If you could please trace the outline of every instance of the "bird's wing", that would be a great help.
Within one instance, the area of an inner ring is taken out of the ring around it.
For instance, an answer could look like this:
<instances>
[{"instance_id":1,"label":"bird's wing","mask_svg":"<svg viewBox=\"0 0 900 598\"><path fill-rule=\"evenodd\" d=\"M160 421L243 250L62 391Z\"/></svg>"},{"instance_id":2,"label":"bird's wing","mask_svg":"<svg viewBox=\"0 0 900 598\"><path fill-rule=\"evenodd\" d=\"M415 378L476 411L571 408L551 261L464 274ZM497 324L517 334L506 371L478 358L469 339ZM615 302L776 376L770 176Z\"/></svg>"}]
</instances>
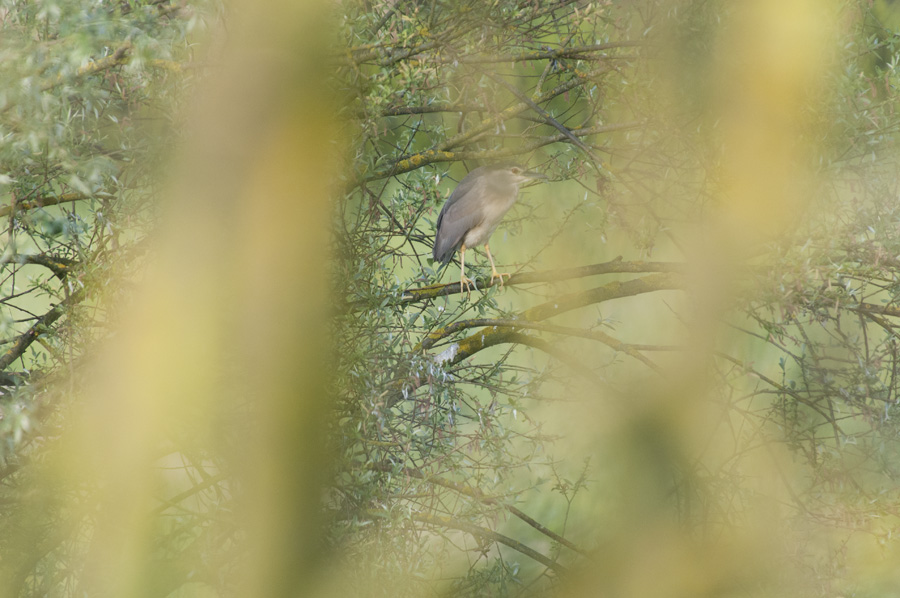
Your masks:
<instances>
[{"instance_id":1,"label":"bird's wing","mask_svg":"<svg viewBox=\"0 0 900 598\"><path fill-rule=\"evenodd\" d=\"M466 233L480 223L484 216L482 208L478 200L481 188L484 184L484 180L473 177L469 174L453 192L443 207L438 219L433 251L433 258L442 263L447 263L461 244Z\"/></svg>"},{"instance_id":2,"label":"bird's wing","mask_svg":"<svg viewBox=\"0 0 900 598\"><path fill-rule=\"evenodd\" d=\"M468 173L460 182L451 194L443 208L442 213L450 206L467 195L472 188L482 180L480 174L488 168L485 167L479 167Z\"/></svg>"}]
</instances>

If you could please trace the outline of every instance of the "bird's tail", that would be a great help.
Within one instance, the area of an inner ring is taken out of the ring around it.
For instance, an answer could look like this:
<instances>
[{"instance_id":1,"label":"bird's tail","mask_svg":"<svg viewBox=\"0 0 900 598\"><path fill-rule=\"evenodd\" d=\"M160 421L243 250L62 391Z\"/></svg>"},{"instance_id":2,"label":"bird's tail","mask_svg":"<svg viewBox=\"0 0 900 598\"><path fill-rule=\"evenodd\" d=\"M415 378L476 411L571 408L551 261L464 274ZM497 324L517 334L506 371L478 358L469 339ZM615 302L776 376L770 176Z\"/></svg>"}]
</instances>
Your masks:
<instances>
[{"instance_id":1,"label":"bird's tail","mask_svg":"<svg viewBox=\"0 0 900 598\"><path fill-rule=\"evenodd\" d=\"M452 261L452 255L451 258L441 262L435 261L434 264L439 266L436 268L435 284L439 284L441 279L448 267Z\"/></svg>"}]
</instances>

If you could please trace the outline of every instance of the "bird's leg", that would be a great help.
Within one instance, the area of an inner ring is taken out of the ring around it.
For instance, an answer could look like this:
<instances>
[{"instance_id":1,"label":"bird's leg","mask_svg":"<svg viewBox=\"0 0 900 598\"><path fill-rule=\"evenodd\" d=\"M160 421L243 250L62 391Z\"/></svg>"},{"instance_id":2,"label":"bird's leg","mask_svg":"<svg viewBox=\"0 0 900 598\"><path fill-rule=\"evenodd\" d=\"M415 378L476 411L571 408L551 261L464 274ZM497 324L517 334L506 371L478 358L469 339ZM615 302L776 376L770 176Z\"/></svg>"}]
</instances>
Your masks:
<instances>
[{"instance_id":1,"label":"bird's leg","mask_svg":"<svg viewBox=\"0 0 900 598\"><path fill-rule=\"evenodd\" d=\"M496 269L489 247L489 244L485 243L485 249L490 262L492 268L492 272L490 282L492 285L495 278L500 278L500 286L503 286L504 281L503 276L509 277L512 275L509 273L499 273Z\"/></svg>"},{"instance_id":2,"label":"bird's leg","mask_svg":"<svg viewBox=\"0 0 900 598\"><path fill-rule=\"evenodd\" d=\"M474 288L475 281L466 277L464 273L465 261L464 257L466 249L464 242L460 248L460 259L461 269L460 288L460 292L463 292L463 287L466 286L467 297L470 293L473 286Z\"/></svg>"}]
</instances>

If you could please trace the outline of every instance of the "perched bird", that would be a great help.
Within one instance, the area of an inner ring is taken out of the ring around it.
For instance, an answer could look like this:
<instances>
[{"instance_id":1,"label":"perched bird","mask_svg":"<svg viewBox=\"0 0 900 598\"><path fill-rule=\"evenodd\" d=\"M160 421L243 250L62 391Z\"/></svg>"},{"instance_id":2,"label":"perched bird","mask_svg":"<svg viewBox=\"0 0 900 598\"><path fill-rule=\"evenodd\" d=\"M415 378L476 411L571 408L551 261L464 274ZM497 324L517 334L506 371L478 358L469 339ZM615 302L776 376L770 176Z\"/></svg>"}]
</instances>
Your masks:
<instances>
[{"instance_id":1,"label":"perched bird","mask_svg":"<svg viewBox=\"0 0 900 598\"><path fill-rule=\"evenodd\" d=\"M509 273L498 273L489 248L490 237L517 198L519 185L528 180L547 177L539 173L528 171L518 166L504 164L480 167L470 172L459 184L444 205L438 218L432 255L435 261L445 264L450 261L456 250L460 250L460 292L465 286L468 291L475 282L465 276L465 250L483 244L492 268L491 283L498 277L503 285L503 276L510 277Z\"/></svg>"}]
</instances>

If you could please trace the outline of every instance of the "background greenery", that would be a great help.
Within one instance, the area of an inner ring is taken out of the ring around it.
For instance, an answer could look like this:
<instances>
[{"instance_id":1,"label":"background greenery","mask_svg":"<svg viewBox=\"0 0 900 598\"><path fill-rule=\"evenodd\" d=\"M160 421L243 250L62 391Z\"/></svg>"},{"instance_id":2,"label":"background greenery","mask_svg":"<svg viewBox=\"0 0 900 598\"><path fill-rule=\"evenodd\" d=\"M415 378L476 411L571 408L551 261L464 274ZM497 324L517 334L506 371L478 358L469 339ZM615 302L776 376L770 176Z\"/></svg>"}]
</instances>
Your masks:
<instances>
[{"instance_id":1,"label":"background greenery","mask_svg":"<svg viewBox=\"0 0 900 598\"><path fill-rule=\"evenodd\" d=\"M353 0L338 2L5 1L0 2L0 210L7 224L2 234L0 596L236 596L332 595L894 596L900 593L897 395L898 225L895 11L892 2L783 0L737 3L697 0L583 1ZM514 273L502 288L490 286L479 250L466 263L479 289L460 294L455 263L441 271L429 256L441 204L468 170L494 161L515 161L548 174L549 182L528 186L490 243L502 270Z\"/></svg>"}]
</instances>

